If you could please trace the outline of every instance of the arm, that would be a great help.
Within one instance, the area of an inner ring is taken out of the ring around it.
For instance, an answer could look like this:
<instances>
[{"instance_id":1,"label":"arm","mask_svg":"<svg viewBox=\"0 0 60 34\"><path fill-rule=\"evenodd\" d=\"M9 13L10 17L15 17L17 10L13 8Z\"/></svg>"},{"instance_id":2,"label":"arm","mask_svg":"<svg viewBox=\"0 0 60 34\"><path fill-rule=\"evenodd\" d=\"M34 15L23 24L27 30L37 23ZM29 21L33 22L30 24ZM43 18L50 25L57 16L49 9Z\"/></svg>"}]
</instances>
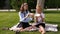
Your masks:
<instances>
[{"instance_id":1,"label":"arm","mask_svg":"<svg viewBox=\"0 0 60 34\"><path fill-rule=\"evenodd\" d=\"M19 15L20 21L22 21L28 17L28 15L25 17L21 17L23 16L19 11Z\"/></svg>"},{"instance_id":2,"label":"arm","mask_svg":"<svg viewBox=\"0 0 60 34\"><path fill-rule=\"evenodd\" d=\"M41 16L43 24L44 22L45 24L45 16L42 12Z\"/></svg>"},{"instance_id":3,"label":"arm","mask_svg":"<svg viewBox=\"0 0 60 34\"><path fill-rule=\"evenodd\" d=\"M42 18L42 22L45 23L45 18Z\"/></svg>"},{"instance_id":4,"label":"arm","mask_svg":"<svg viewBox=\"0 0 60 34\"><path fill-rule=\"evenodd\" d=\"M34 15L34 21L36 24L36 17Z\"/></svg>"},{"instance_id":5,"label":"arm","mask_svg":"<svg viewBox=\"0 0 60 34\"><path fill-rule=\"evenodd\" d=\"M37 23L38 18L35 16L34 17L34 22Z\"/></svg>"}]
</instances>

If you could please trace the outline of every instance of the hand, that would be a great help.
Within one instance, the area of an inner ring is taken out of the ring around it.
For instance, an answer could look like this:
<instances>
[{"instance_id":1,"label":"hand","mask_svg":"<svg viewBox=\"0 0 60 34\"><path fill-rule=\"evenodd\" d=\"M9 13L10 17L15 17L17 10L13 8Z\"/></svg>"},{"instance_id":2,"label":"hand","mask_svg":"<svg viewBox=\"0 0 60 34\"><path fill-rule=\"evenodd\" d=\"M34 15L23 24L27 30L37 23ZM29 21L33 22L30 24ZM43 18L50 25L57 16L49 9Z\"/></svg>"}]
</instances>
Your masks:
<instances>
[{"instance_id":1,"label":"hand","mask_svg":"<svg viewBox=\"0 0 60 34\"><path fill-rule=\"evenodd\" d=\"M29 13L28 15L27 13L26 18L29 17Z\"/></svg>"},{"instance_id":2,"label":"hand","mask_svg":"<svg viewBox=\"0 0 60 34\"><path fill-rule=\"evenodd\" d=\"M29 13L30 18L31 17L34 17L34 13Z\"/></svg>"}]
</instances>

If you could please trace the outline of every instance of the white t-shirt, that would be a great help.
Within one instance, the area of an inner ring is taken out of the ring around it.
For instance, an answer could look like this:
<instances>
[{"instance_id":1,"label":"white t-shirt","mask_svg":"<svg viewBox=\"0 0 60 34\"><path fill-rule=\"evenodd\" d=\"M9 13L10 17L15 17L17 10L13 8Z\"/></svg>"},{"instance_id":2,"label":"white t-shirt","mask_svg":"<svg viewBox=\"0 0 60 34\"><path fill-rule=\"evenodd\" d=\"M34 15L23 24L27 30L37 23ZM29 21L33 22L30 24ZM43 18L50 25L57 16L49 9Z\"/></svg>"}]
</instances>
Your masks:
<instances>
[{"instance_id":1,"label":"white t-shirt","mask_svg":"<svg viewBox=\"0 0 60 34\"><path fill-rule=\"evenodd\" d=\"M36 13L35 16L38 17L37 21L39 22L37 23L42 23L42 18L46 18L45 17L43 13L40 14Z\"/></svg>"}]
</instances>

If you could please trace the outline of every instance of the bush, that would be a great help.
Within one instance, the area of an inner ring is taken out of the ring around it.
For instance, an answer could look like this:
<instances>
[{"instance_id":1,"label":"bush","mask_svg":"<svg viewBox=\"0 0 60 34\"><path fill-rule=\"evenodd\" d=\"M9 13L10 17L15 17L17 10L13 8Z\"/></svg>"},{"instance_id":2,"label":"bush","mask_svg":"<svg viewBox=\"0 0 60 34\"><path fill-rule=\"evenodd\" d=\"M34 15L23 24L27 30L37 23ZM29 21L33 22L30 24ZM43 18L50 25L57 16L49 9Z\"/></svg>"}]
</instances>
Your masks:
<instances>
[{"instance_id":1,"label":"bush","mask_svg":"<svg viewBox=\"0 0 60 34\"><path fill-rule=\"evenodd\" d=\"M15 10L19 11L20 5L24 2L21 0L10 0L10 3L13 9L17 9ZM26 2L28 0L23 1Z\"/></svg>"}]
</instances>

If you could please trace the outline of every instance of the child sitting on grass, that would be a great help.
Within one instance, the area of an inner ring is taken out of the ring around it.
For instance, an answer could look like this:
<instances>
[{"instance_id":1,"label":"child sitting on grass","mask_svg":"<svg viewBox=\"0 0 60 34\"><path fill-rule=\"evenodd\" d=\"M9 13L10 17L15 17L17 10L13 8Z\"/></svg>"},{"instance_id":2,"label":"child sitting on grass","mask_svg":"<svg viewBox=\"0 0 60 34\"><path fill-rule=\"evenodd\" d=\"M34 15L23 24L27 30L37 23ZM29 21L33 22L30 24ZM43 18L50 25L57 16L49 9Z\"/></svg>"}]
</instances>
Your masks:
<instances>
[{"instance_id":1,"label":"child sitting on grass","mask_svg":"<svg viewBox=\"0 0 60 34\"><path fill-rule=\"evenodd\" d=\"M39 28L39 32L41 32L41 34L45 34L45 25L44 14L42 13L42 9L39 4L38 6L37 4L36 9L36 13L34 19L35 17L34 21L35 20L36 25L34 25L34 26Z\"/></svg>"}]
</instances>

